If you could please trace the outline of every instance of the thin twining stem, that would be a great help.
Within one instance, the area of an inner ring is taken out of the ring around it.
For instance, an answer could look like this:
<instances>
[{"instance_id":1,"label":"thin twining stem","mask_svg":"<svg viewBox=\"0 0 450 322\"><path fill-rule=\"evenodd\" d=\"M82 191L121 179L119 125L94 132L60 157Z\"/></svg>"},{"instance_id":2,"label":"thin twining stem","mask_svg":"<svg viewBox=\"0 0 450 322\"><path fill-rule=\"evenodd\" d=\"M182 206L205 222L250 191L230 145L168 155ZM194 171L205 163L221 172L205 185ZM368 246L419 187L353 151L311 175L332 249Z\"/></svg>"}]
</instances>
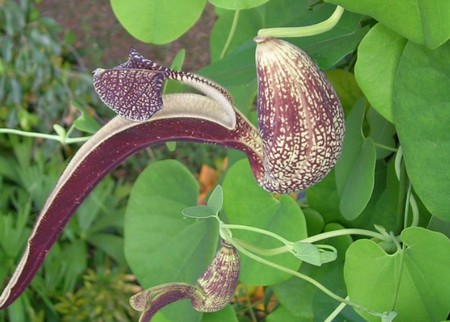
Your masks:
<instances>
[{"instance_id":1,"label":"thin twining stem","mask_svg":"<svg viewBox=\"0 0 450 322\"><path fill-rule=\"evenodd\" d=\"M293 27L286 27L272 28L260 29L258 32L258 37L264 37L262 38L272 37L279 38L298 37L302 37L311 36L323 33L330 30L336 26L340 19L344 11L344 8L338 5L335 10L331 16L326 20L319 23L307 26Z\"/></svg>"},{"instance_id":2,"label":"thin twining stem","mask_svg":"<svg viewBox=\"0 0 450 322\"><path fill-rule=\"evenodd\" d=\"M289 251L289 247L285 246L277 247L278 248L265 249L258 247L257 247L239 239L235 238L233 239L238 242L247 249L259 255L264 256L274 256L279 255L285 253Z\"/></svg>"},{"instance_id":3,"label":"thin twining stem","mask_svg":"<svg viewBox=\"0 0 450 322\"><path fill-rule=\"evenodd\" d=\"M409 210L411 206L412 218L411 226L417 226L419 221L420 216L418 206L413 193L412 192L412 186L409 181L403 160L403 154L402 147L400 146L396 155L394 165L397 178L399 181L400 188L408 187L406 193L400 189L399 194L399 201L398 212L399 216L401 213L400 209L403 207L403 212L404 224L403 222L404 227L407 227L407 222ZM403 198L401 197L403 194L407 195ZM401 203L404 202L404 204Z\"/></svg>"},{"instance_id":4,"label":"thin twining stem","mask_svg":"<svg viewBox=\"0 0 450 322\"><path fill-rule=\"evenodd\" d=\"M306 238L300 241L307 243L312 243L326 239L334 237L342 236L347 235L360 235L375 238L382 240L387 240L387 236L380 233L364 229L349 228L347 229L342 229L326 232L313 236ZM243 230L250 231L267 235L273 238L278 240L285 245L290 245L293 243L286 239L272 232L262 229L254 227L242 225L230 224L226 224L222 223L222 227L229 229ZM281 247L276 251L281 251L282 247Z\"/></svg>"},{"instance_id":5,"label":"thin twining stem","mask_svg":"<svg viewBox=\"0 0 450 322\"><path fill-rule=\"evenodd\" d=\"M364 229L350 228L346 229L342 229L326 232L313 236L307 238L302 240L302 242L311 243L330 238L335 237L349 235L360 235L375 238L382 240L391 240L387 236L380 233Z\"/></svg>"},{"instance_id":6,"label":"thin twining stem","mask_svg":"<svg viewBox=\"0 0 450 322\"><path fill-rule=\"evenodd\" d=\"M374 142L374 145L379 148L392 152L397 152L398 150L397 148L388 146L380 143Z\"/></svg>"},{"instance_id":7,"label":"thin twining stem","mask_svg":"<svg viewBox=\"0 0 450 322\"><path fill-rule=\"evenodd\" d=\"M222 227L229 229L244 230L262 234L267 235L273 238L278 240L282 243L286 245L292 244L291 243L291 242L275 233L262 229L255 227L243 225L230 224L226 224L222 222Z\"/></svg>"},{"instance_id":8,"label":"thin twining stem","mask_svg":"<svg viewBox=\"0 0 450 322\"><path fill-rule=\"evenodd\" d=\"M30 132L7 128L0 128L0 133L11 134L27 137L40 138L58 141L62 144L71 144L75 143L86 142L90 137L90 136L74 138L71 138L63 137L59 135L55 135L36 132Z\"/></svg>"},{"instance_id":9,"label":"thin twining stem","mask_svg":"<svg viewBox=\"0 0 450 322\"><path fill-rule=\"evenodd\" d=\"M335 320L340 313L347 305L346 303L340 303L332 313L328 316L324 322L331 322ZM346 298L347 299L349 299L348 295Z\"/></svg>"},{"instance_id":10,"label":"thin twining stem","mask_svg":"<svg viewBox=\"0 0 450 322\"><path fill-rule=\"evenodd\" d=\"M409 206L411 209L412 217L411 226L417 226L419 222L419 212L418 208L417 203L413 194L412 193L412 186L413 185L409 184L406 198L405 203L405 207L404 216L405 220L404 227L407 227L407 222L409 210Z\"/></svg>"}]
</instances>

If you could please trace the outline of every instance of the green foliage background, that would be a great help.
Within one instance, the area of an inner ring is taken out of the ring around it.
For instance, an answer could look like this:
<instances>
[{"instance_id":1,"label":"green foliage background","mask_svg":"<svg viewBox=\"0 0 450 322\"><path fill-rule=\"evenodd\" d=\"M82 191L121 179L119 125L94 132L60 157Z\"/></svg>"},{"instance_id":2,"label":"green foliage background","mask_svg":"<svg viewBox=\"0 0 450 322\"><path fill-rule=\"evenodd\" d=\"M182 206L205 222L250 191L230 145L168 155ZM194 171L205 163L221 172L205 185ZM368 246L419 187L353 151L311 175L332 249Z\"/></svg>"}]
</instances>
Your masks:
<instances>
[{"instance_id":1,"label":"green foliage background","mask_svg":"<svg viewBox=\"0 0 450 322\"><path fill-rule=\"evenodd\" d=\"M256 79L253 38L260 28L308 25L326 20L338 4L347 9L338 25L330 31L316 36L288 40L307 52L327 74L336 89L346 111L347 131L342 156L335 169L322 182L293 198L289 196L273 196L257 186L242 155L228 150L229 168L220 180L224 189L223 220L229 223L250 225L267 229L293 241L325 232L349 228L374 230L376 224L398 237L400 248L393 249L377 240L345 235L324 241L338 249L338 260L320 267L314 267L286 254L275 259L277 263L311 276L336 293L372 310L399 312L394 321L445 321L450 310L450 284L448 271L450 255L450 174L448 163L450 156L450 66L450 4L437 0L374 1L331 0L326 3L301 0L209 0L218 15L209 42L211 63L197 72L228 88L234 97L238 108L251 120L255 121ZM79 210L29 289L17 302L0 315L0 321L111 321L136 320L136 314L126 306L127 297L138 289L128 274L132 272L143 287L174 281L194 282L210 261L217 247L217 227L213 221L186 219L181 214L182 209L196 204L199 187L190 170L177 161L162 161L149 164L138 178L108 177L91 195ZM30 1L0 1L0 44L0 122L1 126L48 133L54 123L59 123L72 107L85 118L75 126L75 134L94 132L104 109L92 91L90 75L73 71L66 44L58 40L59 26L51 20L41 17ZM0 277L3 281L17 262L33 221L73 151L71 147L1 135L0 176ZM184 302L166 307L154 321L251 321L259 317L271 321L324 321L339 304L306 282L243 257L241 283L246 286L263 285L268 299L272 293L278 302L274 310L258 309L238 302L215 314L198 314ZM128 32L141 41L162 44L173 41L194 25L204 9L207 1L177 0L168 5L158 0L121 2L112 0L111 5L117 18ZM362 311L346 307L336 319L350 321L379 320ZM270 240L239 231L237 237L264 247L277 247ZM202 152L193 164L214 163L217 156ZM174 155L180 159L193 158L179 150ZM139 172L143 163L134 163L132 174ZM186 47L186 56L196 54Z\"/></svg>"}]
</instances>

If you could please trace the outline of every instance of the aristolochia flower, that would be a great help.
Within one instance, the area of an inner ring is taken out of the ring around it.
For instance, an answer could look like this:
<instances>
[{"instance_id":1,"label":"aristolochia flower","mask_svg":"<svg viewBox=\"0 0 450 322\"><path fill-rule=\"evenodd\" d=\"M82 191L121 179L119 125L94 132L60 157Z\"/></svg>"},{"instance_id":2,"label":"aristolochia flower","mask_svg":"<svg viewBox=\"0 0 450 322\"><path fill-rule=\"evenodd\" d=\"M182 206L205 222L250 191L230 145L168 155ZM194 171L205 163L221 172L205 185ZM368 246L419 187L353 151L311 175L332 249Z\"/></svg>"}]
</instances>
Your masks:
<instances>
[{"instance_id":1,"label":"aristolochia flower","mask_svg":"<svg viewBox=\"0 0 450 322\"><path fill-rule=\"evenodd\" d=\"M27 287L42 264L48 252L77 208L99 181L120 163L136 152L154 143L182 140L218 144L246 152L256 179L261 186L272 192L285 193L305 189L318 181L330 171L340 153L344 131L343 113L338 99L330 84L309 57L299 49L287 43L271 38L258 38L256 59L258 74L258 121L259 131L235 108L230 94L218 84L194 74L173 71L144 58L133 49L126 63L109 70L99 69L94 72L94 87L104 102L120 115L104 126L79 149L63 173L44 206L29 238L23 257L0 297L0 310L10 305ZM181 94L161 95L162 82L168 78L183 82L205 94Z\"/></svg>"}]
</instances>

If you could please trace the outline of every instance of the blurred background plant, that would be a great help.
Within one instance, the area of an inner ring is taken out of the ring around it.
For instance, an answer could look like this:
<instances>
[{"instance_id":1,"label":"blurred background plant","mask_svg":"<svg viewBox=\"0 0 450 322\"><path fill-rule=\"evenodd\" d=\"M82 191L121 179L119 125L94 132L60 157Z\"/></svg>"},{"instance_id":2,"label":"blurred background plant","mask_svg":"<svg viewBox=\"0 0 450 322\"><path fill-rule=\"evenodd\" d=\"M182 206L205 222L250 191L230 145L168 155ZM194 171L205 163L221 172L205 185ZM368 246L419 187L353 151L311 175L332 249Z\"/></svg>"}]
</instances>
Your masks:
<instances>
[{"instance_id":1,"label":"blurred background plant","mask_svg":"<svg viewBox=\"0 0 450 322\"><path fill-rule=\"evenodd\" d=\"M97 307L95 311L83 302L101 306L105 310L113 306L117 316L131 316L127 307L122 304L131 295L132 281L126 275L129 271L123 254L123 217L125 201L130 185L122 180L109 177L99 185L79 210L76 217L69 225L56 245L49 254L44 266L30 287L20 299L4 311L0 311L0 321L62 321L62 317L67 315L63 305L77 297L78 310L68 315L71 321L86 321L82 316L100 314ZM59 147L55 146L52 153L48 154L33 146L33 141L29 139L21 140L11 135L10 139L13 149L12 155L0 155L0 279L5 280L11 273L20 258L22 250L31 231L31 226L54 185L64 166L65 161ZM94 301L92 295L95 291L104 296ZM91 321L104 321L108 320L95 319Z\"/></svg>"},{"instance_id":2,"label":"blurred background plant","mask_svg":"<svg viewBox=\"0 0 450 322\"><path fill-rule=\"evenodd\" d=\"M230 222L255 225L270 223L270 230L279 229L282 234L297 233L306 226L309 236L345 228L373 229L373 224L383 225L388 231L400 232L408 222L402 222L412 211L405 207L408 199L415 196L420 212L419 226L450 236L448 218L448 183L441 179L443 172L425 173L430 169L447 169L449 149L433 150L447 133L448 114L419 118L415 116L424 112L419 99L407 100L412 94L397 85L396 94L407 108L395 111L403 114L396 120L381 108L391 108L392 92L383 87L418 79L408 70L422 67L416 57L432 57L418 37L412 39L408 32L423 32L422 27L410 25L411 12L404 11L407 2L398 2L399 10L380 10L380 21L385 20L388 29L371 17L372 9L381 5L368 1L347 1L360 9L346 12L337 27L325 34L291 40L309 54L327 74L341 99L347 116L347 142L356 148L344 151L341 164L319 184L291 199L264 194L260 188L251 191L252 175L237 160L243 156L235 152L205 145L177 143L175 150L164 145L154 146L134 156L117 169L99 185L82 205L47 258L42 269L22 297L0 314L0 321L136 321L138 316L126 305L128 297L138 289L129 264L144 288L157 284L160 278L173 279L169 272L161 271L161 264L172 260L173 268L200 265L200 260L172 255L187 247L205 255L204 246L213 254L216 237L208 245L200 233L185 237L174 225L186 225L186 220L171 210L180 206L178 199L158 198L162 186L177 197L187 193L202 202L217 182L224 182L224 215ZM239 109L255 123L256 82L253 39L259 28L313 24L327 19L336 6L313 0L251 0L230 2L221 0L183 0L177 8L153 0L145 7L140 0L116 1L0 0L0 127L46 134L54 131L76 137L87 136L114 115L98 100L92 88L91 71L97 67L110 68L124 61L131 45L146 56L168 67L176 54L185 46L187 55L182 70L195 71L225 86L232 94ZM10 134L0 134L0 280L4 281L16 265L35 221L58 177L78 147L40 138L32 139ZM306 282L262 270L247 260L241 272L241 281L234 304L216 315L202 314L201 321L324 321L337 304ZM320 269L304 263L299 269L345 297L348 291L343 275L346 260L342 257ZM194 176L183 181L190 186L170 186L167 180L180 165L152 162L167 158L180 160ZM436 82L433 77L430 82L422 82L420 94L447 101L447 78ZM371 266L364 262L361 269L349 268L348 280L358 287L376 278L364 275ZM417 165L414 186L408 190L410 172L398 151L410 142L410 165ZM427 75L431 62L437 60L436 71L446 68L448 47L440 46L437 56L419 72ZM347 235L326 242L343 254L356 243ZM436 24L443 32L430 33L428 38L442 37L434 48L446 40L448 28L441 28L441 21L450 21L438 15L423 20ZM434 129L434 137L418 149L415 134ZM365 320L348 306L337 318L358 322ZM192 308L170 306L161 318L179 313L184 319ZM124 214L141 217L136 227L124 223ZM297 212L287 207L280 213L274 209L288 201L296 203ZM147 183L136 188L134 202L132 189L138 173ZM422 200L438 204L436 213L432 217ZM161 232L166 232L165 249L154 255L147 252L161 249ZM397 64L403 52L407 54L398 80ZM125 33L134 29L135 37L158 37L139 41ZM164 225L172 217L159 211L168 208L176 220ZM142 256L136 252L136 245L147 247ZM390 22L389 14L394 11L403 13ZM432 266L427 252L420 262ZM387 66L388 82L378 67ZM147 32L148 25L154 26L152 17L160 28ZM191 25L172 24L183 19L190 21ZM406 311L413 312L421 306L414 303ZM433 273L432 278L442 279L449 275ZM434 113L446 113L444 108L430 109ZM396 167L401 169L401 181L396 178ZM383 290L379 298L396 292ZM429 299L437 303L437 291ZM344 3L344 0L326 0L332 3ZM426 193L416 194L416 188L422 188ZM47 16L60 18L61 25ZM369 294L368 302L379 300ZM204 229L201 233L210 234L213 229ZM446 17L447 11L441 9L440 14ZM373 100L364 96L375 93ZM439 280L436 285L450 285ZM294 219L304 223L292 225Z\"/></svg>"},{"instance_id":3,"label":"blurred background plant","mask_svg":"<svg viewBox=\"0 0 450 322\"><path fill-rule=\"evenodd\" d=\"M101 269L98 271L88 269L83 276L83 287L79 288L75 293L70 293L60 299L60 302L55 305L56 310L63 315L62 321L66 322L85 321L91 321L106 322L113 321L124 322L137 319L137 312L132 309L128 303L130 295L140 291L140 287L134 283L135 279L132 275L120 273L115 271Z\"/></svg>"},{"instance_id":4,"label":"blurred background plant","mask_svg":"<svg viewBox=\"0 0 450 322\"><path fill-rule=\"evenodd\" d=\"M82 72L77 64L77 53L71 46L72 34L64 31L53 19L41 16L39 11L31 0L11 1L3 1L0 16L0 40L1 44L0 77L0 125L4 127L19 128L25 130L38 130L44 132L48 131L54 123L63 124L69 124L76 110L71 106L70 101L76 100L85 104L97 104L99 100L91 89L91 79L89 74Z\"/></svg>"}]
</instances>

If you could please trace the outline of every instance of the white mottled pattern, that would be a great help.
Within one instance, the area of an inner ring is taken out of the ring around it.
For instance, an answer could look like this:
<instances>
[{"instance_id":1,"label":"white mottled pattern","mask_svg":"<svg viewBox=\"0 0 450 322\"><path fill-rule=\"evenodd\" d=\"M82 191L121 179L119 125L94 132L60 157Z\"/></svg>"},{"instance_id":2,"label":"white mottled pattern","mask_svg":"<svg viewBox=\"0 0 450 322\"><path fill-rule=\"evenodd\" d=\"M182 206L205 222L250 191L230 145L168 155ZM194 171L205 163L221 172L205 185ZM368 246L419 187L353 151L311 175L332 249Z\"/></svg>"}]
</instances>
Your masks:
<instances>
[{"instance_id":1,"label":"white mottled pattern","mask_svg":"<svg viewBox=\"0 0 450 322\"><path fill-rule=\"evenodd\" d=\"M264 148L264 176L259 178L260 184L270 191L282 193L305 189L320 180L331 170L340 154L345 129L343 111L338 98L330 83L316 65L307 54L298 48L286 42L271 38L266 39L257 39L257 48L256 55L259 91L258 102L259 128Z\"/></svg>"}]
</instances>

